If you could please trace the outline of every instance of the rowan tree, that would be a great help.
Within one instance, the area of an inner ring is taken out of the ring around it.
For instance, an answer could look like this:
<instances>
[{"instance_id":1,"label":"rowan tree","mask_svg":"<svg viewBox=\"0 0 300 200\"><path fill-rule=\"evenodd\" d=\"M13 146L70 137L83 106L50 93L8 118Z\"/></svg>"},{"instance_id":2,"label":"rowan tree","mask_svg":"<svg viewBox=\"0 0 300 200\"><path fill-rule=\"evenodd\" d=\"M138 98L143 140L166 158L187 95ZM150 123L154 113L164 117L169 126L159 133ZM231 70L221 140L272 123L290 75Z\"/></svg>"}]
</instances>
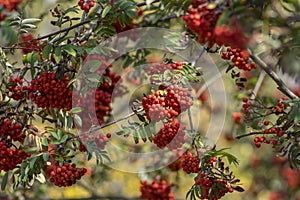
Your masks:
<instances>
[{"instance_id":1,"label":"rowan tree","mask_svg":"<svg viewBox=\"0 0 300 200\"><path fill-rule=\"evenodd\" d=\"M226 138L232 146L241 142L250 142L253 147L260 149L269 156L277 156L275 160L254 155L246 171L258 167L265 169L274 164L281 176L286 184L285 189L274 189L268 199L299 199L299 121L300 117L299 66L300 57L299 44L299 2L291 0L246 1L240 0L148 0L144 1L124 0L98 0L58 1L49 9L46 1L41 4L48 9L42 9L39 1L13 0L0 0L0 59L1 71L0 104L0 162L1 188L5 193L4 198L41 198L41 185L53 185L58 188L79 185L90 191L91 198L106 199L128 199L127 197L115 195L107 196L99 194L91 185L99 180L98 174L110 180L109 167L119 169L119 160L128 159L129 163L123 170L142 174L139 189L141 199L156 200L178 199L175 192L182 175L190 179L190 189L186 191L185 199L220 199L232 192L244 194L243 179L235 175L230 169L244 170L239 164L240 158L232 154L230 148L217 144L218 139ZM223 77L228 77L224 83L234 85L230 92L221 87L213 85ZM262 177L265 173L254 172L260 185L266 185L273 190L271 183ZM246 194L255 199L260 188L251 186ZM212 119L203 123L198 115L204 111ZM139 168L133 167L136 162Z\"/></svg>"}]
</instances>

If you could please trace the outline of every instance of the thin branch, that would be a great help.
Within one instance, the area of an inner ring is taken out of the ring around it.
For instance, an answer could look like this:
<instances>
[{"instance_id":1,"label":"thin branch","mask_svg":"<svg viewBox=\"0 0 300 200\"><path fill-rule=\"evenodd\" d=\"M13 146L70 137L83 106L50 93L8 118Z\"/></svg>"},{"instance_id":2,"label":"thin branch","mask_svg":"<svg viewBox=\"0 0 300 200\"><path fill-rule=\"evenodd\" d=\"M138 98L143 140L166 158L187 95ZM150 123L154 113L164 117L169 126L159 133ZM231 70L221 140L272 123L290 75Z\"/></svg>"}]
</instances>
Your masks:
<instances>
[{"instance_id":1,"label":"thin branch","mask_svg":"<svg viewBox=\"0 0 300 200\"><path fill-rule=\"evenodd\" d=\"M253 135L262 134L262 132L249 132L251 133L243 134L239 135L234 138L239 139L240 139L244 137L247 137Z\"/></svg>"},{"instance_id":2,"label":"thin branch","mask_svg":"<svg viewBox=\"0 0 300 200\"><path fill-rule=\"evenodd\" d=\"M142 108L125 116L121 118L110 122L101 126L97 126L93 127L90 128L89 132L94 132L100 130L104 128L112 125L124 120L129 118L133 116L137 113L142 111L144 109Z\"/></svg>"},{"instance_id":3,"label":"thin branch","mask_svg":"<svg viewBox=\"0 0 300 200\"><path fill-rule=\"evenodd\" d=\"M98 17L94 17L96 18L88 19L77 24L75 24L71 26L57 31L47 34L43 36L41 36L33 40L41 40L55 35L59 34L63 32L67 32L71 30L81 26L85 24L89 23L94 19L100 18Z\"/></svg>"},{"instance_id":4,"label":"thin branch","mask_svg":"<svg viewBox=\"0 0 300 200\"><path fill-rule=\"evenodd\" d=\"M288 97L291 99L295 99L298 98L286 85L272 69L272 67L268 65L262 60L261 60L258 56L254 55L250 49L247 50L250 52L250 56L253 61L259 66L274 80L278 87L277 88Z\"/></svg>"},{"instance_id":5,"label":"thin branch","mask_svg":"<svg viewBox=\"0 0 300 200\"><path fill-rule=\"evenodd\" d=\"M261 87L266 75L266 72L265 71L261 71L260 75L254 89L253 88L252 94L250 98L250 100L254 100L257 95L258 92L260 88Z\"/></svg>"}]
</instances>

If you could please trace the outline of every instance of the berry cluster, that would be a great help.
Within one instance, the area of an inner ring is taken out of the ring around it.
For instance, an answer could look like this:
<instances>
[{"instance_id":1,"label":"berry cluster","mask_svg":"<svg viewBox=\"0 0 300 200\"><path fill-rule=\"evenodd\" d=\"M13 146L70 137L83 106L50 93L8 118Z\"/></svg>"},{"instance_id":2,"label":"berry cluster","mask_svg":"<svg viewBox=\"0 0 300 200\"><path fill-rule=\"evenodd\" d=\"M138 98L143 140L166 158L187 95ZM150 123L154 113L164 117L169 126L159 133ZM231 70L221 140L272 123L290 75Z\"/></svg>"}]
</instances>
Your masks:
<instances>
[{"instance_id":1,"label":"berry cluster","mask_svg":"<svg viewBox=\"0 0 300 200\"><path fill-rule=\"evenodd\" d=\"M176 117L182 112L186 111L193 103L191 98L187 89L177 86L171 86L167 88L167 92L165 96L161 95L157 92L156 92L152 95L147 96L149 97L143 97L142 102L144 109L145 110L147 119L153 121L157 122L165 118L166 117L169 119Z\"/></svg>"},{"instance_id":2,"label":"berry cluster","mask_svg":"<svg viewBox=\"0 0 300 200\"><path fill-rule=\"evenodd\" d=\"M23 126L19 123L15 122L16 123L12 123L12 121L6 118L5 118L2 123L0 129L0 136L2 140L11 141L11 140L18 141L22 143L23 143L24 139L26 136L26 134L24 133L22 133Z\"/></svg>"},{"instance_id":3,"label":"berry cluster","mask_svg":"<svg viewBox=\"0 0 300 200\"><path fill-rule=\"evenodd\" d=\"M95 1L93 0L87 0L87 2L83 1L85 0L80 0L78 3L79 7L80 5L81 10L85 11L85 13L88 13L91 8L94 7L95 3Z\"/></svg>"},{"instance_id":4,"label":"berry cluster","mask_svg":"<svg viewBox=\"0 0 300 200\"><path fill-rule=\"evenodd\" d=\"M17 78L12 78L10 79L10 83L11 85L6 88L12 93L11 98L13 98L15 100L19 100L23 98L24 97L24 93L25 87L24 90L22 86L23 82L19 77L15 77ZM27 86L23 86L26 87L27 89Z\"/></svg>"},{"instance_id":5,"label":"berry cluster","mask_svg":"<svg viewBox=\"0 0 300 200\"><path fill-rule=\"evenodd\" d=\"M233 188L227 185L227 181L225 180L223 180L213 179L207 176L206 176L204 172L201 172L199 177L200 178L195 181L195 184L200 186L203 190L203 193L202 190L200 194L200 199L210 199L215 200L219 199L224 196L227 192L233 192Z\"/></svg>"},{"instance_id":6,"label":"berry cluster","mask_svg":"<svg viewBox=\"0 0 300 200\"><path fill-rule=\"evenodd\" d=\"M171 116L177 117L180 113L185 111L190 107L191 107L193 103L190 97L189 98L189 93L187 89L181 87L175 86L171 85L173 86L171 86L167 88L166 101L166 105L172 108L172 109L177 112L169 112L167 116L169 118L173 117Z\"/></svg>"},{"instance_id":7,"label":"berry cluster","mask_svg":"<svg viewBox=\"0 0 300 200\"><path fill-rule=\"evenodd\" d=\"M142 199L151 200L173 200L175 199L173 194L171 193L171 189L174 185L175 184L168 185L166 181L164 180L160 180L156 179L151 183L146 182L148 181L141 181L141 185L140 190L141 194L140 198Z\"/></svg>"},{"instance_id":8,"label":"berry cluster","mask_svg":"<svg viewBox=\"0 0 300 200\"><path fill-rule=\"evenodd\" d=\"M248 98L244 97L246 98L243 98L243 107L242 105L243 109L243 113L247 115L249 112L249 108L251 105L251 103Z\"/></svg>"},{"instance_id":9,"label":"berry cluster","mask_svg":"<svg viewBox=\"0 0 300 200\"><path fill-rule=\"evenodd\" d=\"M180 123L178 119L175 119L171 122L165 123L164 125L156 135L152 137L154 144L155 144L161 149L165 148L166 147L171 150L174 149L180 148L186 140L186 135L184 130L185 128L184 126L180 126Z\"/></svg>"},{"instance_id":10,"label":"berry cluster","mask_svg":"<svg viewBox=\"0 0 300 200\"><path fill-rule=\"evenodd\" d=\"M55 185L59 187L63 187L70 186L76 183L76 180L79 180L87 171L87 169L85 168L78 168L77 169L76 164L71 164L67 162L65 162L63 166L59 166L59 164L55 162L54 162L49 166L48 166L46 171L50 177L50 182L54 183Z\"/></svg>"},{"instance_id":11,"label":"berry cluster","mask_svg":"<svg viewBox=\"0 0 300 200\"><path fill-rule=\"evenodd\" d=\"M231 60L236 67L245 71L251 71L251 70L256 68L256 66L255 62L250 62L249 59L249 53L247 50L243 50L236 48L237 49L228 47L227 50L227 52L223 52L221 53L221 57L226 60Z\"/></svg>"},{"instance_id":12,"label":"berry cluster","mask_svg":"<svg viewBox=\"0 0 300 200\"><path fill-rule=\"evenodd\" d=\"M29 53L33 51L39 51L40 55L41 58L42 56L42 51L45 46L46 45L40 44L38 44L42 41L38 40L35 40L34 36L30 33L26 33L21 35L21 39L23 42L19 45L23 47L22 50L23 53L25 54Z\"/></svg>"},{"instance_id":13,"label":"berry cluster","mask_svg":"<svg viewBox=\"0 0 300 200\"><path fill-rule=\"evenodd\" d=\"M165 100L163 97L162 98L158 92L156 92L152 95L147 96L149 97L143 97L142 102L144 109L145 110L147 119L153 121L157 122L166 117L167 110L166 112L165 107L166 105Z\"/></svg>"},{"instance_id":14,"label":"berry cluster","mask_svg":"<svg viewBox=\"0 0 300 200\"><path fill-rule=\"evenodd\" d=\"M221 13L217 11L217 8L212 8L214 9L209 8L209 3L206 1L194 1L193 6L193 8L188 9L188 15L183 16L183 20L184 20L187 26L187 28L199 36L198 41L202 44L207 42L209 47L211 47L215 42L214 29L219 18Z\"/></svg>"},{"instance_id":15,"label":"berry cluster","mask_svg":"<svg viewBox=\"0 0 300 200\"><path fill-rule=\"evenodd\" d=\"M229 46L233 48L237 48L246 49L246 47L249 41L249 38L245 36L243 32L237 24L238 23L234 23L234 27L232 28L231 28L224 24L225 25L217 26L215 27L214 34L216 42L217 45L222 46L222 45Z\"/></svg>"},{"instance_id":16,"label":"berry cluster","mask_svg":"<svg viewBox=\"0 0 300 200\"><path fill-rule=\"evenodd\" d=\"M17 9L17 5L23 1L21 0L0 0L0 4L4 6L8 11L12 11Z\"/></svg>"},{"instance_id":17,"label":"berry cluster","mask_svg":"<svg viewBox=\"0 0 300 200\"><path fill-rule=\"evenodd\" d=\"M108 138L112 137L110 136L112 135L108 134L105 136L102 134L98 134L91 136L88 132L79 136L80 140L84 142L80 142L80 146L79 150L82 152L86 152L87 150L85 145L84 144L88 145L93 144L93 147L97 148L102 150L106 148L105 147L108 141Z\"/></svg>"},{"instance_id":18,"label":"berry cluster","mask_svg":"<svg viewBox=\"0 0 300 200\"><path fill-rule=\"evenodd\" d=\"M7 172L7 171L12 170L25 159L31 156L31 154L27 152L25 152L19 149L12 147L11 143L8 143L3 141L1 142L0 143L0 170L3 170Z\"/></svg>"},{"instance_id":19,"label":"berry cluster","mask_svg":"<svg viewBox=\"0 0 300 200\"><path fill-rule=\"evenodd\" d=\"M86 130L90 128L91 125L96 124L103 124L105 120L105 117L110 117L112 109L111 104L113 100L113 93L115 97L121 96L127 92L126 88L120 86L121 81L122 81L121 77L114 72L110 70L111 65L107 65L104 61L97 71L97 73L103 77L103 81L101 85L94 90L96 91L87 91L84 96L79 95L74 92L73 97L73 103L75 107L78 106L84 108L84 112L80 112L80 116L83 121L83 125L82 129ZM97 57L96 57L90 59L102 59ZM95 117L91 115L95 113Z\"/></svg>"},{"instance_id":20,"label":"berry cluster","mask_svg":"<svg viewBox=\"0 0 300 200\"><path fill-rule=\"evenodd\" d=\"M255 146L258 148L261 147L261 143L272 144L274 147L278 142L278 140L276 139L272 140L268 139L264 136L256 136L254 139Z\"/></svg>"},{"instance_id":21,"label":"berry cluster","mask_svg":"<svg viewBox=\"0 0 300 200\"><path fill-rule=\"evenodd\" d=\"M185 152L177 150L176 150L174 155L170 157L169 161L170 160L171 160L174 162L172 162L166 166L172 171L178 171L182 168L183 154ZM175 157L177 159L174 161L172 160L174 160Z\"/></svg>"},{"instance_id":22,"label":"berry cluster","mask_svg":"<svg viewBox=\"0 0 300 200\"><path fill-rule=\"evenodd\" d=\"M37 105L37 106L41 108L45 108L49 109L50 107L60 109L67 108L65 109L70 110L72 106L72 92L70 87L68 86L69 80L68 76L65 74L63 79L61 80L57 80L55 72L42 72L39 77L31 81L31 92L29 96Z\"/></svg>"},{"instance_id":23,"label":"berry cluster","mask_svg":"<svg viewBox=\"0 0 300 200\"><path fill-rule=\"evenodd\" d=\"M193 173L198 173L200 170L200 165L199 167L200 161L200 160L198 156L194 156L193 158L191 151L190 153L189 151L184 154L183 153L183 158L182 167L184 171L188 174Z\"/></svg>"},{"instance_id":24,"label":"berry cluster","mask_svg":"<svg viewBox=\"0 0 300 200\"><path fill-rule=\"evenodd\" d=\"M276 108L275 109L275 114L277 115L281 113L282 113L283 109L286 107L285 103L282 102L285 100L287 100L287 98L285 97L278 99Z\"/></svg>"}]
</instances>

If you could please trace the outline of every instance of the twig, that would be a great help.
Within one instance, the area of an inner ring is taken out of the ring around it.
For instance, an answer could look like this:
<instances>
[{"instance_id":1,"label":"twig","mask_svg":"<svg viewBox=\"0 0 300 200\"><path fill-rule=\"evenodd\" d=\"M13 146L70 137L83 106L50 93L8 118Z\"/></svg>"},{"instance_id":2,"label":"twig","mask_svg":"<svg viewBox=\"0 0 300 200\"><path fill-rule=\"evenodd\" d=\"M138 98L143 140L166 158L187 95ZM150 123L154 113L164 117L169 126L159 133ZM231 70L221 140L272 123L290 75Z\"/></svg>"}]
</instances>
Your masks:
<instances>
[{"instance_id":1,"label":"twig","mask_svg":"<svg viewBox=\"0 0 300 200\"><path fill-rule=\"evenodd\" d=\"M272 67L268 65L262 60L257 56L253 54L251 50L249 49L247 50L250 52L250 56L253 61L259 66L274 80L278 87L277 88L288 97L291 99L295 99L298 98L285 84L272 69Z\"/></svg>"},{"instance_id":2,"label":"twig","mask_svg":"<svg viewBox=\"0 0 300 200\"><path fill-rule=\"evenodd\" d=\"M119 122L129 118L133 116L137 113L142 111L144 109L142 108L125 116L121 118L110 122L101 126L97 126L93 127L90 128L89 132L94 132L100 130L104 128L112 125Z\"/></svg>"},{"instance_id":3,"label":"twig","mask_svg":"<svg viewBox=\"0 0 300 200\"><path fill-rule=\"evenodd\" d=\"M249 132L251 133L243 134L236 136L236 139L241 139L241 138L253 135L262 134L262 132Z\"/></svg>"},{"instance_id":4,"label":"twig","mask_svg":"<svg viewBox=\"0 0 300 200\"><path fill-rule=\"evenodd\" d=\"M260 75L254 89L253 88L252 94L250 98L250 100L254 100L257 95L257 94L259 90L262 85L263 82L266 75L266 72L265 71L261 71Z\"/></svg>"},{"instance_id":5,"label":"twig","mask_svg":"<svg viewBox=\"0 0 300 200\"><path fill-rule=\"evenodd\" d=\"M191 62L191 65L194 66L195 66L195 65L201 57L206 50L207 46L207 44L205 44L202 48L198 55L197 56L194 61Z\"/></svg>"}]
</instances>

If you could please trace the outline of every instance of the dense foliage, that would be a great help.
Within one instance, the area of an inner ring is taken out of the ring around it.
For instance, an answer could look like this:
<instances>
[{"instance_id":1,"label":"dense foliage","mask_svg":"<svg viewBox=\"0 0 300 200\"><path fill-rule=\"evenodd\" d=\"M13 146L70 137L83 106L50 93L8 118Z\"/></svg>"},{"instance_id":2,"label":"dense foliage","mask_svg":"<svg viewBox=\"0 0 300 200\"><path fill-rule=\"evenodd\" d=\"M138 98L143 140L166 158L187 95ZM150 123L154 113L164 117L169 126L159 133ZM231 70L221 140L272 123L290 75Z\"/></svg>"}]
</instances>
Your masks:
<instances>
[{"instance_id":1,"label":"dense foliage","mask_svg":"<svg viewBox=\"0 0 300 200\"><path fill-rule=\"evenodd\" d=\"M80 179L87 176L89 184L96 180L97 173L110 177L107 166L116 167L117 160L128 159L121 153L128 152L136 155L127 166L127 172L139 172L143 176L139 190L141 199L158 200L178 199L172 191L176 190L176 183L168 180L171 172L178 176L185 175L190 181L190 189L185 191L187 199L220 199L232 192L245 192L243 185L244 180L238 177L231 171L233 166L239 170L239 158L233 155L228 148L219 147L216 143L222 133L230 141L241 142L251 138L251 144L259 149L267 143L272 147L263 149L279 157L273 160L263 162L257 155L253 156L250 167L269 166L275 163L287 183L286 188L271 193L269 199L296 199L300 182L298 171L300 167L299 152L300 91L297 82L300 78L299 23L300 3L294 0L247 0L148 0L144 1L124 0L87 0L58 2L49 10L35 12L39 1L15 0L0 0L0 80L0 164L1 188L5 193L4 197L18 198L23 197L39 198L41 184L53 184L58 187L67 187L78 184L84 185ZM219 108L215 101L227 101L215 96L210 86L222 76L227 76L235 85L229 95L236 108ZM224 126L227 130L229 123L232 130L217 131L211 143L206 126ZM213 117L223 110L230 111L231 119L224 117L225 124ZM143 168L135 171L133 165L147 155L152 164L143 163ZM213 120L200 125L199 113L204 110ZM209 64L215 64L217 71L207 81ZM260 189L249 187L248 195L253 199ZM261 179L260 185L272 187L269 181ZM84 187L91 190L91 198L101 198L88 186ZM92 170L87 161L97 162L97 167ZM153 44L153 48L140 48L148 42ZM154 49L156 41L166 41L156 46L161 48ZM193 60L184 59L183 55L189 54ZM269 88L272 84L276 86L274 94ZM42 34L46 25L48 34ZM256 171L259 180L263 175ZM124 108L129 110L126 115ZM114 199L116 195L107 198Z\"/></svg>"}]
</instances>

